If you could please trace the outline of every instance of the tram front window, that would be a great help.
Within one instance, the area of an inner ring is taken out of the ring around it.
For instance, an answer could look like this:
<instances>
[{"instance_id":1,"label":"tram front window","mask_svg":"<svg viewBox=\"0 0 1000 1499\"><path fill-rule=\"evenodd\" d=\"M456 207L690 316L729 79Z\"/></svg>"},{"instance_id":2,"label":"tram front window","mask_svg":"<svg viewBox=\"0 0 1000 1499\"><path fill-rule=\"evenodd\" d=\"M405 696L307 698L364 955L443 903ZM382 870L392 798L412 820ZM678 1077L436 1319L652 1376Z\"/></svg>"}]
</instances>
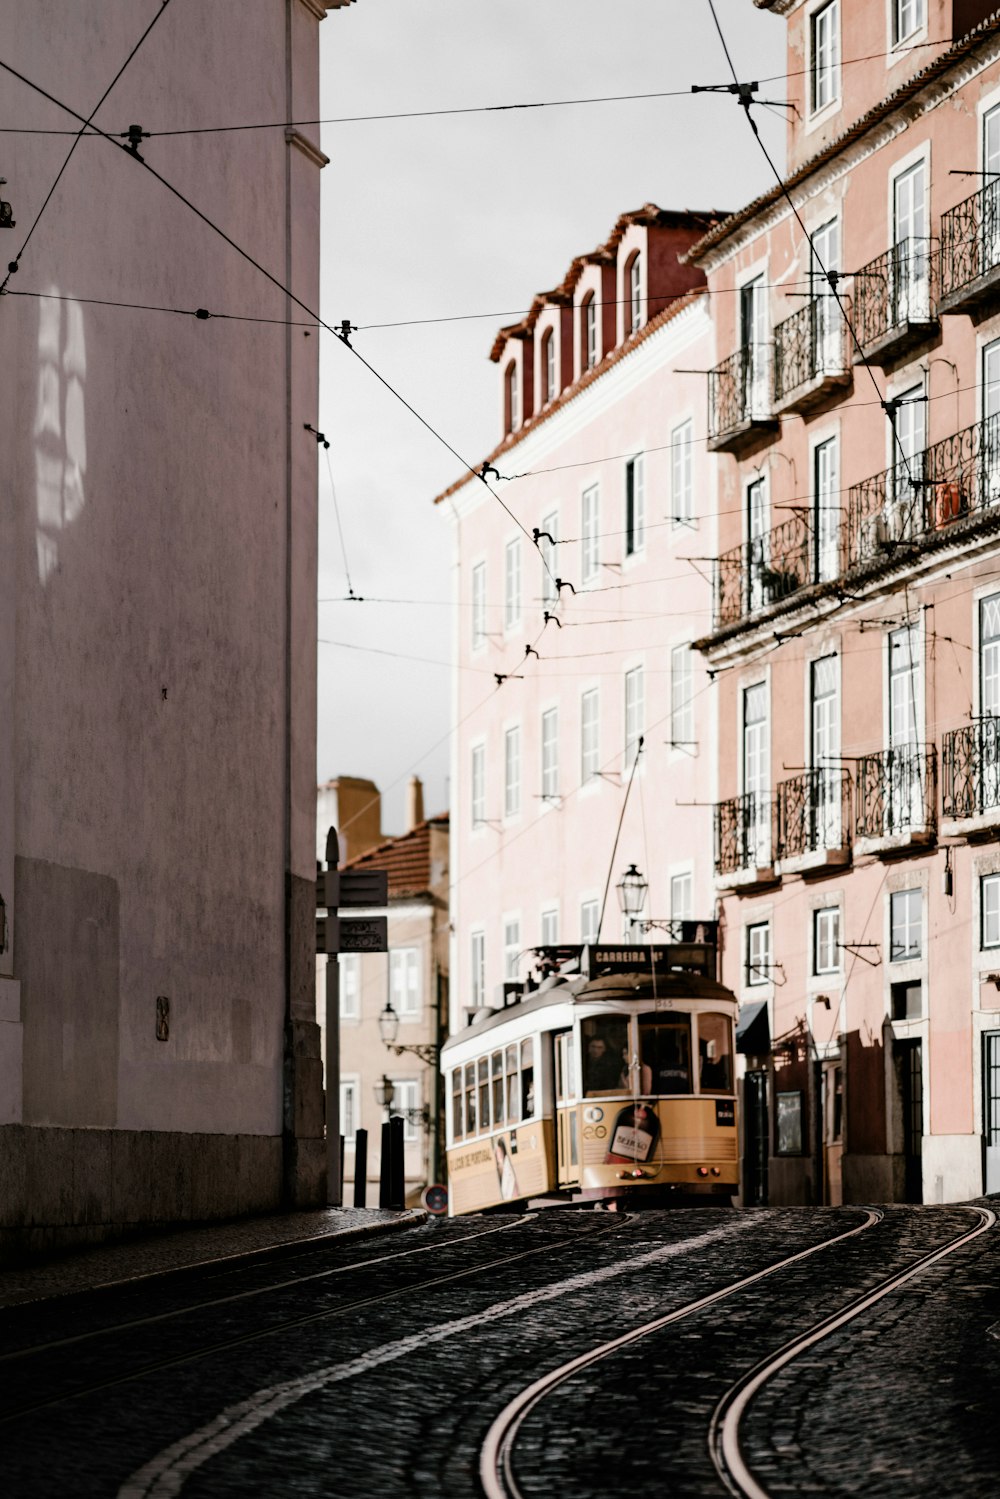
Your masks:
<instances>
[{"instance_id":1,"label":"tram front window","mask_svg":"<svg viewBox=\"0 0 1000 1499\"><path fill-rule=\"evenodd\" d=\"M640 1016L640 1042L643 1071L648 1067L652 1079L651 1092L658 1095L685 1094L692 1092L691 1057L691 1030L689 1017L676 1015L669 1019L662 1013Z\"/></svg>"},{"instance_id":2,"label":"tram front window","mask_svg":"<svg viewBox=\"0 0 1000 1499\"><path fill-rule=\"evenodd\" d=\"M581 1041L583 1072L583 1088L586 1096L601 1095L625 1090L626 1083L623 1079L623 1059L628 1053L628 1020L626 1016L610 1017L597 1017L581 1021Z\"/></svg>"},{"instance_id":3,"label":"tram front window","mask_svg":"<svg viewBox=\"0 0 1000 1499\"><path fill-rule=\"evenodd\" d=\"M698 1021L699 1045L699 1085L702 1092L733 1092L730 1022L726 1016L719 1014L702 1014Z\"/></svg>"}]
</instances>

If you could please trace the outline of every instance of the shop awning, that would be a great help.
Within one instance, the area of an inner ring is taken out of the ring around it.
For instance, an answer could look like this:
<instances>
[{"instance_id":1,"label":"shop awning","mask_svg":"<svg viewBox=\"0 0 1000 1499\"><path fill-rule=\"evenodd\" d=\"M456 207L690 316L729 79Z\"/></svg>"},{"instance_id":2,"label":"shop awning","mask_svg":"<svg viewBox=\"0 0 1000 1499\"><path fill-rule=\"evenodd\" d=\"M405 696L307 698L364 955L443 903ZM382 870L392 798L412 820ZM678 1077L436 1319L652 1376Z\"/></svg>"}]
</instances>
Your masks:
<instances>
[{"instance_id":1,"label":"shop awning","mask_svg":"<svg viewBox=\"0 0 1000 1499\"><path fill-rule=\"evenodd\" d=\"M744 1004L740 1009L736 1029L736 1044L737 1052L748 1055L762 1055L770 1052L770 1035L766 1000Z\"/></svg>"}]
</instances>

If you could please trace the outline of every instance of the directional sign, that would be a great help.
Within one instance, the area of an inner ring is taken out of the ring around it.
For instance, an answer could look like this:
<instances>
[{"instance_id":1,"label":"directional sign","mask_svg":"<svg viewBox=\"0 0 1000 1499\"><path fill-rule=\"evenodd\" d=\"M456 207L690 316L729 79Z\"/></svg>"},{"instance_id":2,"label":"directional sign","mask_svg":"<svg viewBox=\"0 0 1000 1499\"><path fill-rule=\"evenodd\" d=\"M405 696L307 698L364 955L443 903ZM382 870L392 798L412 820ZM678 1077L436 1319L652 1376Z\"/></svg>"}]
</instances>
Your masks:
<instances>
[{"instance_id":1,"label":"directional sign","mask_svg":"<svg viewBox=\"0 0 1000 1499\"><path fill-rule=\"evenodd\" d=\"M387 929L387 917L361 918L340 918L340 952L383 952L388 950Z\"/></svg>"},{"instance_id":2,"label":"directional sign","mask_svg":"<svg viewBox=\"0 0 1000 1499\"><path fill-rule=\"evenodd\" d=\"M375 908L384 907L388 900L388 878L386 870L345 870L340 872L339 907L344 908Z\"/></svg>"}]
</instances>

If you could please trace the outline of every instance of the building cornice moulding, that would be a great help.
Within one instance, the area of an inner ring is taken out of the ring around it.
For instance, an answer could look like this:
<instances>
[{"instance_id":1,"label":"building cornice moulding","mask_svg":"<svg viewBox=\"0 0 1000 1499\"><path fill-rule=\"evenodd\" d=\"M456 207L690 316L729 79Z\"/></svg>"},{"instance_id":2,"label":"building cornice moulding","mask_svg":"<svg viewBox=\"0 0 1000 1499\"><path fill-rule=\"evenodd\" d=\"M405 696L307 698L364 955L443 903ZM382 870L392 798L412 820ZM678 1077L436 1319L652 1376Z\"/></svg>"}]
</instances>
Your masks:
<instances>
[{"instance_id":1,"label":"building cornice moulding","mask_svg":"<svg viewBox=\"0 0 1000 1499\"><path fill-rule=\"evenodd\" d=\"M1000 58L1000 37L999 33L973 55L960 60L939 79L928 84L913 98L901 103L890 116L874 124L854 142L849 142L829 160L820 164L801 182L789 189L792 200L800 210L814 198L892 142L912 124L947 101ZM698 262L708 275L736 257L751 242L783 221L791 212L786 198L782 194L734 229L722 244L705 252Z\"/></svg>"}]
</instances>

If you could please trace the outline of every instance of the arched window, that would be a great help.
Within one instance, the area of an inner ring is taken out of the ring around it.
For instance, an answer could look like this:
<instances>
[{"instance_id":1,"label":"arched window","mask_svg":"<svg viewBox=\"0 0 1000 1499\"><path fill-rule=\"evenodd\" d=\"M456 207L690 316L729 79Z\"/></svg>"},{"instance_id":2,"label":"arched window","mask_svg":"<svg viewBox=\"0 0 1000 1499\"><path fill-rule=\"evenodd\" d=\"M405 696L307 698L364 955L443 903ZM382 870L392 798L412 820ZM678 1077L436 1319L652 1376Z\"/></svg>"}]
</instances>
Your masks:
<instances>
[{"instance_id":1,"label":"arched window","mask_svg":"<svg viewBox=\"0 0 1000 1499\"><path fill-rule=\"evenodd\" d=\"M642 324L641 259L639 252L635 252L628 263L628 284L629 332L635 332Z\"/></svg>"},{"instance_id":2,"label":"arched window","mask_svg":"<svg viewBox=\"0 0 1000 1499\"><path fill-rule=\"evenodd\" d=\"M587 295L582 305L582 349L584 370L591 370L597 362L597 335L596 302L592 292Z\"/></svg>"},{"instance_id":3,"label":"arched window","mask_svg":"<svg viewBox=\"0 0 1000 1499\"><path fill-rule=\"evenodd\" d=\"M553 329L549 328L544 334L542 344L542 373L544 397L544 404L548 404L555 398L556 390L555 342Z\"/></svg>"},{"instance_id":4,"label":"arched window","mask_svg":"<svg viewBox=\"0 0 1000 1499\"><path fill-rule=\"evenodd\" d=\"M518 378L516 362L512 359L505 370L505 430L509 434L518 428L520 422Z\"/></svg>"}]
</instances>

